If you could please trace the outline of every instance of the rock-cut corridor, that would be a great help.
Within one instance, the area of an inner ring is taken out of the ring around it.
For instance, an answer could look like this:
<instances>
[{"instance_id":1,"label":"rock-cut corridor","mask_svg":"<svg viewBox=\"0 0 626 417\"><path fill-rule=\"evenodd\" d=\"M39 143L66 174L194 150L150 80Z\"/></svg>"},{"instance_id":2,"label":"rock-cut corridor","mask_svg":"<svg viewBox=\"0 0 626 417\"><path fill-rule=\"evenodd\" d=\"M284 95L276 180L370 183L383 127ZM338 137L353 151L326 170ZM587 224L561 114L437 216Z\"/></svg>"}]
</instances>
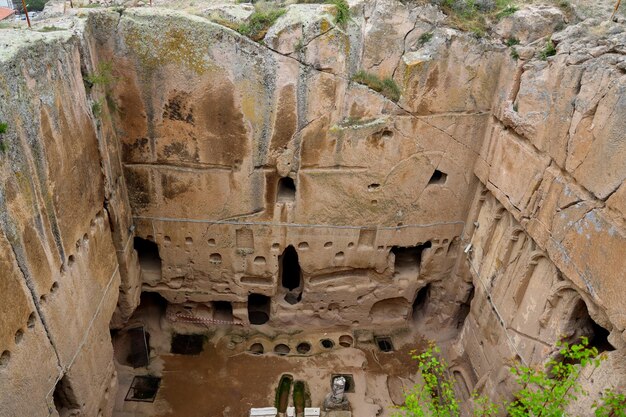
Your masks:
<instances>
[{"instance_id":1,"label":"rock-cut corridor","mask_svg":"<svg viewBox=\"0 0 626 417\"><path fill-rule=\"evenodd\" d=\"M518 389L510 370L512 361L538 367L558 354L557 343L588 339L604 358L597 367L582 370L579 382L586 392L568 407L568 416L593 416L592 405L606 389L626 393L626 27L621 12L611 20L598 5L527 2L486 13L484 29L470 28L446 1L349 0L349 19L338 18L339 6L325 3L264 4L156 1L152 4L81 4L52 0L32 29L0 25L0 417L248 417L252 408L276 407L274 414L304 416L349 417L391 417L409 388L423 383L410 352L425 350L431 340L441 347L464 415L470 416L472 391L495 400L510 400ZM330 410L328 395L341 375L345 384L344 402ZM261 9L272 6L276 14L261 31L254 24Z\"/></svg>"}]
</instances>

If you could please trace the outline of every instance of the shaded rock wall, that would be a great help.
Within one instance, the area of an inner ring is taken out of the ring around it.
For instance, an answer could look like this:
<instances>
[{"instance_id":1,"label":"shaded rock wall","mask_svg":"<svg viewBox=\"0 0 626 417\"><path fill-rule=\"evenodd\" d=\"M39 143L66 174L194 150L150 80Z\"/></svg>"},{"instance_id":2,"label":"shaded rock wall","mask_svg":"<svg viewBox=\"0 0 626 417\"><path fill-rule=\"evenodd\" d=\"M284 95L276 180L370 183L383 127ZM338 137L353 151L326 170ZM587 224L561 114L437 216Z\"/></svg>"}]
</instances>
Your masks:
<instances>
[{"instance_id":1,"label":"shaded rock wall","mask_svg":"<svg viewBox=\"0 0 626 417\"><path fill-rule=\"evenodd\" d=\"M492 394L509 392L506 358L518 358L529 364L541 362L555 352L554 345L563 338L571 342L582 336L606 340L599 350L618 349L608 353L610 359L600 367L592 391L598 392L605 387L623 389L625 376L622 370L624 342L624 254L626 250L626 235L624 227L624 205L620 195L625 176L623 136L624 88L624 57L620 51L625 39L622 33L610 33L606 25L598 29L581 23L553 37L558 44L558 54L547 61L507 61L502 73L517 74L511 78L502 78L494 104L492 118L474 171L482 184L477 192L465 233L472 246L469 256L470 268L476 288L476 298L458 344L460 358L469 358L475 372L469 379ZM591 404L583 404L578 412L587 413ZM494 360L493 351L498 351L500 360Z\"/></svg>"}]
</instances>

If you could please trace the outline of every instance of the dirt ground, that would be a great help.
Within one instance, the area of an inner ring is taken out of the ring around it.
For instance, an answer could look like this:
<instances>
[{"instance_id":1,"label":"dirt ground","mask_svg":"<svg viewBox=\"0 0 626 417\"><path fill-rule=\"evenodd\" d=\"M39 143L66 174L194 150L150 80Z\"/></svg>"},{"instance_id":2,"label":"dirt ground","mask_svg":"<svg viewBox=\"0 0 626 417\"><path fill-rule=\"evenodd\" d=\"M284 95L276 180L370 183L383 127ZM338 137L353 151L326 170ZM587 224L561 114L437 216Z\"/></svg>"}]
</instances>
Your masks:
<instances>
[{"instance_id":1,"label":"dirt ground","mask_svg":"<svg viewBox=\"0 0 626 417\"><path fill-rule=\"evenodd\" d=\"M416 366L409 352L424 345L415 335L407 334L393 338L395 350L387 353L381 352L376 344L372 342L355 341L357 347L343 347L338 344L327 350L313 341L321 337L336 340L346 332L318 334L299 334L291 339L280 341L292 346L303 340L311 341L312 350L306 355L289 353L286 357L272 352L256 355L248 352L249 346L259 340L259 336L249 338L233 337L227 331L212 336L204 345L204 351L195 356L164 353L152 358L149 368L133 368L122 365L118 366L120 385L114 417L247 417L251 407L273 406L276 388L281 376L286 373L292 375L294 380L304 380L311 394L312 406L321 408L324 397L330 391L331 375L336 374L351 374L354 379L354 392L347 394L354 416L362 417L389 416L393 413L393 405L401 403L403 390L412 387L417 381L415 373ZM162 376L161 384L154 403L147 403L123 401L134 376L147 374ZM265 345L277 344L277 340L263 339ZM152 331L150 338L158 344L160 339Z\"/></svg>"}]
</instances>

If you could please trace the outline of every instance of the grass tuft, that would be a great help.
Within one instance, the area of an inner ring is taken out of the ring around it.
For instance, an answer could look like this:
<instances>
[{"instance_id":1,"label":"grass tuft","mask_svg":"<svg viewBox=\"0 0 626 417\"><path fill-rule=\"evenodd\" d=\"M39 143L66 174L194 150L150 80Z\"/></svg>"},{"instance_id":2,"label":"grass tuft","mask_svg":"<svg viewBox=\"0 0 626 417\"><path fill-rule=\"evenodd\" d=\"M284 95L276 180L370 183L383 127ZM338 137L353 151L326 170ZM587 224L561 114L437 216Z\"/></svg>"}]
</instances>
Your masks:
<instances>
[{"instance_id":1,"label":"grass tuft","mask_svg":"<svg viewBox=\"0 0 626 417\"><path fill-rule=\"evenodd\" d=\"M46 33L48 32L61 31L66 29L54 26L45 26L37 30L38 32L42 32Z\"/></svg>"},{"instance_id":2,"label":"grass tuft","mask_svg":"<svg viewBox=\"0 0 626 417\"><path fill-rule=\"evenodd\" d=\"M546 43L545 47L544 48L539 54L539 58L542 60L547 60L548 57L556 55L556 46L550 38Z\"/></svg>"},{"instance_id":3,"label":"grass tuft","mask_svg":"<svg viewBox=\"0 0 626 417\"><path fill-rule=\"evenodd\" d=\"M395 102L399 101L401 94L401 90L395 81L391 78L380 79L377 75L363 71L359 71L352 77L352 81L365 85L383 95L387 98Z\"/></svg>"},{"instance_id":4,"label":"grass tuft","mask_svg":"<svg viewBox=\"0 0 626 417\"><path fill-rule=\"evenodd\" d=\"M418 43L421 45L423 45L429 42L433 37L433 32L425 32L427 33L423 33L418 39Z\"/></svg>"},{"instance_id":5,"label":"grass tuft","mask_svg":"<svg viewBox=\"0 0 626 417\"><path fill-rule=\"evenodd\" d=\"M99 63L97 68L95 72L89 74L84 77L84 81L89 90L95 85L101 85L107 87L117 80L113 75L113 67L111 62L107 61Z\"/></svg>"},{"instance_id":6,"label":"grass tuft","mask_svg":"<svg viewBox=\"0 0 626 417\"><path fill-rule=\"evenodd\" d=\"M264 38L268 30L276 21L280 17L286 13L286 9L282 8L272 8L267 10L263 10L258 7L249 18L247 22L239 25L236 30L243 35L248 37L253 40L259 42Z\"/></svg>"},{"instance_id":7,"label":"grass tuft","mask_svg":"<svg viewBox=\"0 0 626 417\"><path fill-rule=\"evenodd\" d=\"M506 40L505 43L508 47L512 47L519 44L520 42L517 38L511 37Z\"/></svg>"},{"instance_id":8,"label":"grass tuft","mask_svg":"<svg viewBox=\"0 0 626 417\"><path fill-rule=\"evenodd\" d=\"M92 113L95 118L100 118L100 117L102 113L103 104L103 100L101 98L100 100L94 101L91 108L92 109Z\"/></svg>"},{"instance_id":9,"label":"grass tuft","mask_svg":"<svg viewBox=\"0 0 626 417\"><path fill-rule=\"evenodd\" d=\"M335 24L345 26L348 22L350 18L350 7L346 0L327 0L327 3L334 5L336 9L335 20Z\"/></svg>"},{"instance_id":10,"label":"grass tuft","mask_svg":"<svg viewBox=\"0 0 626 417\"><path fill-rule=\"evenodd\" d=\"M5 154L8 150L8 145L4 140L0 139L0 153ZM8 124L4 122L0 122L0 135L1 135L7 132L8 128Z\"/></svg>"}]
</instances>

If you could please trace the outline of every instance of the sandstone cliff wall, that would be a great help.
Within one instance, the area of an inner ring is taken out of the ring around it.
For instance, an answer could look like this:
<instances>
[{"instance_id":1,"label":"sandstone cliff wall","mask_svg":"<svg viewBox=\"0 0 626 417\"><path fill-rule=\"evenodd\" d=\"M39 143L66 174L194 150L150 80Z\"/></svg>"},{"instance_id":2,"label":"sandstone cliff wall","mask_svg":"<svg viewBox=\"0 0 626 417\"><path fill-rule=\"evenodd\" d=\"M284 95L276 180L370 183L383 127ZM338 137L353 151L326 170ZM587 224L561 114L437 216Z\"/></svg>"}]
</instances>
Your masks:
<instances>
[{"instance_id":1,"label":"sandstone cliff wall","mask_svg":"<svg viewBox=\"0 0 626 417\"><path fill-rule=\"evenodd\" d=\"M0 415L9 417L54 415L63 407L80 409L84 415L110 415L117 381L113 362L109 331L109 323L116 307L121 278L125 272L118 262L118 253L134 254L132 245L123 253L115 221L127 199L115 201L115 195L123 185L123 178L111 176L114 141L107 137L107 126L94 118L92 103L83 85L83 71L93 71L92 62L85 58L88 45L81 43L81 37L64 32L54 35L32 34L33 43L2 55L0 70L0 117L8 126L0 159L0 236L2 271L0 352L2 351L0 389L3 399ZM16 32L10 42L21 42Z\"/></svg>"}]
</instances>

